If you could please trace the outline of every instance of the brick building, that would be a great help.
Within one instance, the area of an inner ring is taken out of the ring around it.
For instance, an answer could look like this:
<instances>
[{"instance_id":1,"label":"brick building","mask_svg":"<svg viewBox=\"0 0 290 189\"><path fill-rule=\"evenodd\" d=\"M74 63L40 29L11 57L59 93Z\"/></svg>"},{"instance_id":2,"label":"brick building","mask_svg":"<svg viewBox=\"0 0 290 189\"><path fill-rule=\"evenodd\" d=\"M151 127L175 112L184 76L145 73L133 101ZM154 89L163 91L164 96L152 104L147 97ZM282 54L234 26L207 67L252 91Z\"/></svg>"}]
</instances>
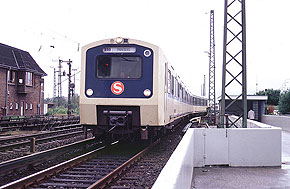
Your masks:
<instances>
[{"instance_id":1,"label":"brick building","mask_svg":"<svg viewBox=\"0 0 290 189\"><path fill-rule=\"evenodd\" d=\"M43 114L44 100L44 81L43 76L46 76L46 74L38 65L29 53L25 51L0 43L0 109L0 116L10 116L14 115L21 116L35 115L39 115Z\"/></svg>"}]
</instances>

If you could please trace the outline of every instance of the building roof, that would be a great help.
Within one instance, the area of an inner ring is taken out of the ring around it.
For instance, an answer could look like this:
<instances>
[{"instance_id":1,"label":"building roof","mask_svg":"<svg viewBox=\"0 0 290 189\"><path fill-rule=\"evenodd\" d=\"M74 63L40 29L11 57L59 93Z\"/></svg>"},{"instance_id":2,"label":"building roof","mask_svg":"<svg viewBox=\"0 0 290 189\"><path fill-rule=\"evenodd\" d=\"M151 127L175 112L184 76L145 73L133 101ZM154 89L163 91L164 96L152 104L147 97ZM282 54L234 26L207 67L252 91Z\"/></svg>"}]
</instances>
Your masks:
<instances>
[{"instance_id":1,"label":"building roof","mask_svg":"<svg viewBox=\"0 0 290 189\"><path fill-rule=\"evenodd\" d=\"M255 100L262 101L266 101L268 100L268 96L254 95L247 95L247 100ZM230 95L229 94L230 98L234 99L237 98L237 95ZM230 100L229 99L226 95L226 100ZM240 100L243 98L241 97L240 96L238 100ZM221 97L219 97L218 100L221 101Z\"/></svg>"},{"instance_id":2,"label":"building roof","mask_svg":"<svg viewBox=\"0 0 290 189\"><path fill-rule=\"evenodd\" d=\"M20 70L32 72L38 75L42 75L43 76L47 75L39 66L28 52L0 43L0 67L5 68L10 68L13 70Z\"/></svg>"}]
</instances>

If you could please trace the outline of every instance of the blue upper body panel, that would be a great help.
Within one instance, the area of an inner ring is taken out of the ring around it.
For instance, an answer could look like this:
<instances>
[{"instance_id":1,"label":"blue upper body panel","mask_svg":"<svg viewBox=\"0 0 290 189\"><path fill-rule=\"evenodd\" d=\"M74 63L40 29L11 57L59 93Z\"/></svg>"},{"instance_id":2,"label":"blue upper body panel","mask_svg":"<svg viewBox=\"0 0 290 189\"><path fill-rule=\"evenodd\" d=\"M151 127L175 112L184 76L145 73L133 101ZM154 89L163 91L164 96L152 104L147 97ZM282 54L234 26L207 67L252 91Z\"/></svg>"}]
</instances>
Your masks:
<instances>
[{"instance_id":1,"label":"blue upper body panel","mask_svg":"<svg viewBox=\"0 0 290 189\"><path fill-rule=\"evenodd\" d=\"M154 54L152 49L143 46L131 44L106 44L94 47L87 50L86 55L86 62L85 85L85 92L89 89L93 89L93 94L90 96L86 94L87 98L150 98L153 94L153 66ZM97 57L100 56L136 56L141 57L142 61L141 78L115 78L97 78L96 74L97 70ZM134 52L120 53L104 52L104 49L110 47L135 47L136 51ZM123 83L124 89L122 93L117 95L112 92L111 88L112 84L117 81ZM147 96L144 95L144 90L148 89L151 91L151 95ZM148 50L150 51L148 54Z\"/></svg>"}]
</instances>

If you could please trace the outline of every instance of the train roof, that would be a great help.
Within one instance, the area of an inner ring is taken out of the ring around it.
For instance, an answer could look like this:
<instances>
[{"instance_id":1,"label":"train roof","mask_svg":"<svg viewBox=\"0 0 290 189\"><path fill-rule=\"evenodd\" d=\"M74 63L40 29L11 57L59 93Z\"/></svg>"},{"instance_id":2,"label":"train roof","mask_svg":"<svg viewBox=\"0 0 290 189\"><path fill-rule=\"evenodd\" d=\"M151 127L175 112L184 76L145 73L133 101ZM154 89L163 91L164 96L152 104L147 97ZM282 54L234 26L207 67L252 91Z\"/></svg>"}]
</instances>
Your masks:
<instances>
[{"instance_id":1,"label":"train roof","mask_svg":"<svg viewBox=\"0 0 290 189\"><path fill-rule=\"evenodd\" d=\"M104 44L136 44L149 47L155 49L155 50L160 49L160 47L150 43L143 41L134 39L126 38L116 37L118 38L113 38L101 40L93 42L83 46L82 49L83 50L84 50L97 46Z\"/></svg>"}]
</instances>

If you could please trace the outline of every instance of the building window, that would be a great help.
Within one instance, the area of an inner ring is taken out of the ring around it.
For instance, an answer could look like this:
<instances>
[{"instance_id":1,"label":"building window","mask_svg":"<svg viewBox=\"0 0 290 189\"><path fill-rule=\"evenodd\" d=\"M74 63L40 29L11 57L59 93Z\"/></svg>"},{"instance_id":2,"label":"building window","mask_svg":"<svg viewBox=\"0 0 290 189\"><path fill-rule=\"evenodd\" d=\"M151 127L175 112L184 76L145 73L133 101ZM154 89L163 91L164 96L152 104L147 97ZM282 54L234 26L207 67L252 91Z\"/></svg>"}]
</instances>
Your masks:
<instances>
[{"instance_id":1,"label":"building window","mask_svg":"<svg viewBox=\"0 0 290 189\"><path fill-rule=\"evenodd\" d=\"M9 70L8 71L8 83L11 84L15 84L15 80L16 76L14 75L16 75L15 71Z\"/></svg>"},{"instance_id":2,"label":"building window","mask_svg":"<svg viewBox=\"0 0 290 189\"><path fill-rule=\"evenodd\" d=\"M28 86L32 86L33 82L33 74L30 72L26 72L26 85Z\"/></svg>"},{"instance_id":3,"label":"building window","mask_svg":"<svg viewBox=\"0 0 290 189\"><path fill-rule=\"evenodd\" d=\"M33 104L30 104L30 110L34 109L33 108Z\"/></svg>"},{"instance_id":4,"label":"building window","mask_svg":"<svg viewBox=\"0 0 290 189\"><path fill-rule=\"evenodd\" d=\"M18 103L15 103L15 109L18 110Z\"/></svg>"},{"instance_id":5,"label":"building window","mask_svg":"<svg viewBox=\"0 0 290 189\"><path fill-rule=\"evenodd\" d=\"M28 104L26 102L25 107L26 111L28 108Z\"/></svg>"},{"instance_id":6,"label":"building window","mask_svg":"<svg viewBox=\"0 0 290 189\"><path fill-rule=\"evenodd\" d=\"M13 108L13 103L10 103L10 110L14 109Z\"/></svg>"}]
</instances>

